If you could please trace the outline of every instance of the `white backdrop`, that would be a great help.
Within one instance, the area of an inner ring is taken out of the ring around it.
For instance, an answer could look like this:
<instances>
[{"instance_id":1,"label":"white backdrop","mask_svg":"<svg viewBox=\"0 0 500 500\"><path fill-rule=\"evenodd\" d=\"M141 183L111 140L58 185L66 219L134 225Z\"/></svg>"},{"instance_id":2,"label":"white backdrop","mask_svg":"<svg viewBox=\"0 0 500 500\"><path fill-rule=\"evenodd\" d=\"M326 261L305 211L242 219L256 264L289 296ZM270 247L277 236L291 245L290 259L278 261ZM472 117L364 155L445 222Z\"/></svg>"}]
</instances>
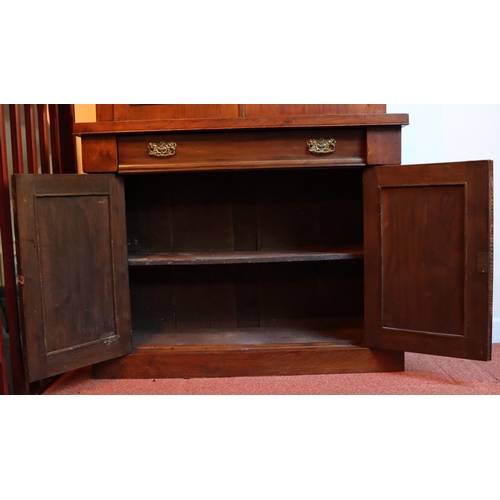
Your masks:
<instances>
[{"instance_id":1,"label":"white backdrop","mask_svg":"<svg viewBox=\"0 0 500 500\"><path fill-rule=\"evenodd\" d=\"M490 159L494 161L494 199L500 201L500 174L496 174L500 166L500 105L434 104L387 104L387 113L409 113L410 125L403 128L403 137L402 162L407 164L437 162ZM493 342L500 342L500 298L499 294L500 278L500 264L494 266L493 321ZM500 263L498 251L500 247L497 243L500 236L500 223L499 204L495 202L494 215L494 263Z\"/></svg>"}]
</instances>

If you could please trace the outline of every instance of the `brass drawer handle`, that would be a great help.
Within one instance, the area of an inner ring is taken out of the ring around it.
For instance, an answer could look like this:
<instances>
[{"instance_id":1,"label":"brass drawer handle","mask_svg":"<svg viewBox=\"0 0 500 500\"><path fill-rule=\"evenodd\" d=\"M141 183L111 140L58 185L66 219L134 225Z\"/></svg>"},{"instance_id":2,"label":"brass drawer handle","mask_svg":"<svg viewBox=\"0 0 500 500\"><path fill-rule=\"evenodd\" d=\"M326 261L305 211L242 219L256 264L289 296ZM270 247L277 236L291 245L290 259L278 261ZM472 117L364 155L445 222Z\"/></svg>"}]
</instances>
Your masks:
<instances>
[{"instance_id":1,"label":"brass drawer handle","mask_svg":"<svg viewBox=\"0 0 500 500\"><path fill-rule=\"evenodd\" d=\"M327 154L335 152L336 140L334 139L326 139L321 138L317 140L312 139L307 141L308 151L315 154Z\"/></svg>"},{"instance_id":2,"label":"brass drawer handle","mask_svg":"<svg viewBox=\"0 0 500 500\"><path fill-rule=\"evenodd\" d=\"M176 154L176 150L177 144L174 142L165 143L165 142L154 143L153 141L148 144L148 151L150 156L165 157L172 156Z\"/></svg>"}]
</instances>

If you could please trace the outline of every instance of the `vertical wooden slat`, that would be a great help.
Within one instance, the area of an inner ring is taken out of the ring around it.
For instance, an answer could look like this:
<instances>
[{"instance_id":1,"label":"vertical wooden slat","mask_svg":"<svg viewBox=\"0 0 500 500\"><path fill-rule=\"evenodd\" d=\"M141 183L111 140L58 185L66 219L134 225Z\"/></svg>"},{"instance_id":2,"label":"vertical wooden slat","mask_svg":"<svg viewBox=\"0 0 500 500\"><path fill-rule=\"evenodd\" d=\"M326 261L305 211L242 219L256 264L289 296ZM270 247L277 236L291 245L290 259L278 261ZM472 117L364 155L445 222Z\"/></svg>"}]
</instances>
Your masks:
<instances>
[{"instance_id":1,"label":"vertical wooden slat","mask_svg":"<svg viewBox=\"0 0 500 500\"><path fill-rule=\"evenodd\" d=\"M6 362L4 346L3 337L0 333L0 395L5 395L9 393L8 384L8 379ZM0 320L0 326L1 324L1 318Z\"/></svg>"},{"instance_id":2,"label":"vertical wooden slat","mask_svg":"<svg viewBox=\"0 0 500 500\"><path fill-rule=\"evenodd\" d=\"M37 151L36 130L35 105L30 104L24 106L25 120L26 139L27 155L28 173L32 174L34 173L38 173L38 164Z\"/></svg>"},{"instance_id":3,"label":"vertical wooden slat","mask_svg":"<svg viewBox=\"0 0 500 500\"><path fill-rule=\"evenodd\" d=\"M5 348L3 338L3 332L0 332L0 395L8 394L8 381L7 366L5 354ZM0 177L3 177L3 165L7 163L6 148L6 138L3 112L4 106L0 105L1 112L0 133ZM2 218L0 221L0 233L3 237L3 217L4 209L2 203L0 206L0 213L2 214ZM0 190L0 203L2 202L3 198L2 190ZM0 316L0 331L2 328L2 322Z\"/></svg>"},{"instance_id":4,"label":"vertical wooden slat","mask_svg":"<svg viewBox=\"0 0 500 500\"><path fill-rule=\"evenodd\" d=\"M4 173L4 165L7 169L7 147L5 125L4 105L0 105L0 177L1 181L0 192L0 212L1 216L0 221L0 233L3 240L4 230L5 209L3 201L4 199L3 179ZM8 394L8 380L7 367L5 353L5 349L3 337L3 332L0 332L0 395L4 395ZM0 328L2 325L1 316L0 318ZM5 258L3 251L1 256Z\"/></svg>"},{"instance_id":5,"label":"vertical wooden slat","mask_svg":"<svg viewBox=\"0 0 500 500\"><path fill-rule=\"evenodd\" d=\"M26 394L28 388L25 374L21 347L17 301L17 292L14 259L14 246L11 217L11 208L9 184L10 177L7 159L7 153L6 118L3 104L0 108L0 218L0 227L2 238L2 251L4 271L8 329L10 340L10 352L13 388L14 394ZM17 124L20 124L19 114L14 107L19 105L12 105L10 114L11 122L11 135L17 137L11 143L17 146L20 137ZM19 168L19 162L18 153L13 153L13 157L18 157L14 160L13 169Z\"/></svg>"},{"instance_id":6,"label":"vertical wooden slat","mask_svg":"<svg viewBox=\"0 0 500 500\"><path fill-rule=\"evenodd\" d=\"M60 153L61 169L61 173L77 173L78 171L76 156L76 140L73 134L74 112L74 106L71 104L57 104L58 128L58 141Z\"/></svg>"},{"instance_id":7,"label":"vertical wooden slat","mask_svg":"<svg viewBox=\"0 0 500 500\"><path fill-rule=\"evenodd\" d=\"M50 156L49 133L48 123L47 108L45 104L38 104L37 106L39 139L41 171L41 173L46 174L50 173Z\"/></svg>"},{"instance_id":8,"label":"vertical wooden slat","mask_svg":"<svg viewBox=\"0 0 500 500\"><path fill-rule=\"evenodd\" d=\"M22 105L16 104L12 105L9 105L11 133L12 154L13 168L13 173L24 173L24 165L22 143L21 107Z\"/></svg>"},{"instance_id":9,"label":"vertical wooden slat","mask_svg":"<svg viewBox=\"0 0 500 500\"><path fill-rule=\"evenodd\" d=\"M53 173L77 173L76 150L75 141L72 130L73 122L73 105L49 105L50 129L50 134L52 158L52 169Z\"/></svg>"},{"instance_id":10,"label":"vertical wooden slat","mask_svg":"<svg viewBox=\"0 0 500 500\"><path fill-rule=\"evenodd\" d=\"M52 172L56 174L61 173L61 153L59 141L59 127L58 110L57 105L49 104L50 128L50 138L52 166Z\"/></svg>"}]
</instances>

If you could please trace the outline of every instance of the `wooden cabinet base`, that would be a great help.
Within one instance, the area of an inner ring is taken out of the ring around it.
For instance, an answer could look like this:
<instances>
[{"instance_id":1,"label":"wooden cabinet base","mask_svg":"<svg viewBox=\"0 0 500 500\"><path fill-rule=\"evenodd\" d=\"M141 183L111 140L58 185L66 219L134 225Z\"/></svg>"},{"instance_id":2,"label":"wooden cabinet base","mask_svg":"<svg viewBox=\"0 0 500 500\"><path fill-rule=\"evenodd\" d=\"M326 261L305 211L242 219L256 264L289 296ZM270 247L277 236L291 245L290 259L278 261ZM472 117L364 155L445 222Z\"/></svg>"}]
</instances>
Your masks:
<instances>
[{"instance_id":1,"label":"wooden cabinet base","mask_svg":"<svg viewBox=\"0 0 500 500\"><path fill-rule=\"evenodd\" d=\"M404 371L404 352L372 349L354 346L332 346L320 347L238 348L180 348L158 349L139 349L126 356L97 364L93 366L93 378L193 378L216 377L299 375L380 372Z\"/></svg>"}]
</instances>

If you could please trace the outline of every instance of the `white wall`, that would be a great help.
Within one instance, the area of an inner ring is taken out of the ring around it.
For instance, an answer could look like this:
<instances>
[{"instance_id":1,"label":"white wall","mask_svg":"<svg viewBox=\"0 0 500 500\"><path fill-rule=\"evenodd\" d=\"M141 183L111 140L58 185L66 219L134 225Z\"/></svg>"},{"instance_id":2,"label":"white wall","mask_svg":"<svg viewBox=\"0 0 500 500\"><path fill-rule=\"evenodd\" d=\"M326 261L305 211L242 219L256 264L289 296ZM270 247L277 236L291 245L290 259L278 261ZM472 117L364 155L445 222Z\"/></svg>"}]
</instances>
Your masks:
<instances>
[{"instance_id":1,"label":"white wall","mask_svg":"<svg viewBox=\"0 0 500 500\"><path fill-rule=\"evenodd\" d=\"M387 106L387 113L409 113L410 125L403 128L403 139L402 162L406 164L453 161L490 159L494 161L494 198L500 200L500 178L497 172L500 167L500 105L481 105L393 104ZM497 243L500 232L500 204L495 202L494 215L494 262L499 264L494 266L493 319L493 342L500 342L500 262L499 255L500 247Z\"/></svg>"}]
</instances>

